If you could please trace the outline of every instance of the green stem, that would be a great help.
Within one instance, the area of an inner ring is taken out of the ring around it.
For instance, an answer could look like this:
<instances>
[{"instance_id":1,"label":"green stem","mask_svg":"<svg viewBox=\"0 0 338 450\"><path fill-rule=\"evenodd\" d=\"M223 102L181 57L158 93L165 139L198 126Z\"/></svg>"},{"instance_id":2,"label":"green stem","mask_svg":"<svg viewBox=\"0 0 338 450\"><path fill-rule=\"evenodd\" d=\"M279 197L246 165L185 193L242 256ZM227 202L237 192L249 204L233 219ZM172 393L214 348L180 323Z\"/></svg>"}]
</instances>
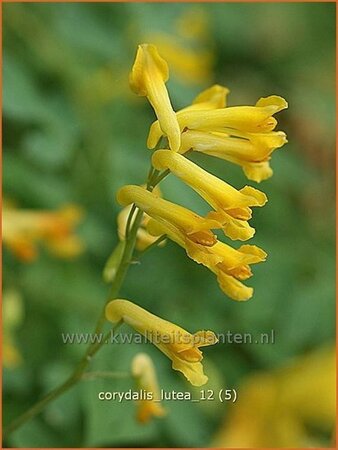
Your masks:
<instances>
[{"instance_id":1,"label":"green stem","mask_svg":"<svg viewBox=\"0 0 338 450\"><path fill-rule=\"evenodd\" d=\"M105 306L110 301L116 298L124 280L130 264L135 246L136 242L137 232L142 220L143 212L140 210L138 210L131 228L125 245L123 254L118 268L111 286ZM105 307L104 307L98 320L94 333L96 334L100 333L103 327L106 320L105 317ZM135 213L131 209L131 214Z\"/></svg>"},{"instance_id":2,"label":"green stem","mask_svg":"<svg viewBox=\"0 0 338 450\"><path fill-rule=\"evenodd\" d=\"M107 379L123 379L131 377L131 374L127 372L118 372L98 371L93 371L89 372L86 372L81 379L86 380Z\"/></svg>"},{"instance_id":3,"label":"green stem","mask_svg":"<svg viewBox=\"0 0 338 450\"><path fill-rule=\"evenodd\" d=\"M72 375L66 381L56 388L51 391L44 397L33 406L20 416L11 422L8 426L4 428L3 433L3 439L7 438L10 434L20 427L25 423L38 414L45 408L45 406L68 390L71 387L78 381L78 378Z\"/></svg>"},{"instance_id":4,"label":"green stem","mask_svg":"<svg viewBox=\"0 0 338 450\"><path fill-rule=\"evenodd\" d=\"M134 213L136 209L136 205L134 204L133 204L127 219L125 233L126 240L128 238L131 224Z\"/></svg>"},{"instance_id":5,"label":"green stem","mask_svg":"<svg viewBox=\"0 0 338 450\"><path fill-rule=\"evenodd\" d=\"M147 252L151 249L158 246L161 242L165 241L167 237L167 235L163 234L165 235L162 235L151 244L144 249L145 250L140 251L140 253L138 254L142 255Z\"/></svg>"},{"instance_id":6,"label":"green stem","mask_svg":"<svg viewBox=\"0 0 338 450\"><path fill-rule=\"evenodd\" d=\"M62 384L51 391L44 397L20 416L12 421L3 431L3 437L6 438L18 428L41 412L49 403L60 396L67 391L79 381L80 381L84 373L92 358L96 353L104 344L110 332L109 332L99 342L91 343L87 349L83 357L79 362L74 371ZM143 212L136 207L131 209L127 222L132 225L129 230L121 260L110 289L107 300L103 308L95 328L94 336L97 336L102 330L105 323L105 307L108 302L116 298L124 280L131 262L136 242L138 228L141 224ZM147 190L152 191L162 178L158 171L151 168L147 182ZM123 323L120 320L113 328L113 332ZM132 224L132 217L137 209L135 219Z\"/></svg>"},{"instance_id":7,"label":"green stem","mask_svg":"<svg viewBox=\"0 0 338 450\"><path fill-rule=\"evenodd\" d=\"M155 182L156 186L158 184L165 178L170 174L170 170L168 169L165 170L165 171L156 178Z\"/></svg>"}]
</instances>

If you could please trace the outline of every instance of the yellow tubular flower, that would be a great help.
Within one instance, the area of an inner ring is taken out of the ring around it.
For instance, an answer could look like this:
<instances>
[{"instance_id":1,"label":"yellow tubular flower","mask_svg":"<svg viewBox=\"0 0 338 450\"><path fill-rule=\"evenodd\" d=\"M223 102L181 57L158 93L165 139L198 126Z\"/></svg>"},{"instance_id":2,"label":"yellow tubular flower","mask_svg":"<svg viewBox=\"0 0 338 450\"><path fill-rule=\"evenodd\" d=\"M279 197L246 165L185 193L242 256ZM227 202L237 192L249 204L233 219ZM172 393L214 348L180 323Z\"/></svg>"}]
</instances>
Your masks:
<instances>
[{"instance_id":1,"label":"yellow tubular flower","mask_svg":"<svg viewBox=\"0 0 338 450\"><path fill-rule=\"evenodd\" d=\"M216 220L204 218L183 207L160 198L140 186L128 185L121 188L117 194L117 201L124 206L135 203L137 207L159 222L170 227L174 227L178 229L192 241L203 245L210 246L214 245L216 241L216 237L209 229L220 228L220 224Z\"/></svg>"},{"instance_id":2,"label":"yellow tubular flower","mask_svg":"<svg viewBox=\"0 0 338 450\"><path fill-rule=\"evenodd\" d=\"M188 130L182 134L180 153L184 153L190 149L199 152L226 160L241 166L248 179L259 182L272 176L272 170L269 165L269 161L271 154L274 150L283 146L287 141L286 136L284 132L255 133L240 133L233 133L233 130L229 130L229 134L216 132L209 132L194 130ZM236 137L230 136L231 133L237 135Z\"/></svg>"},{"instance_id":3,"label":"yellow tubular flower","mask_svg":"<svg viewBox=\"0 0 338 450\"><path fill-rule=\"evenodd\" d=\"M180 146L180 131L175 112L173 110L165 84L169 77L169 72L167 64L159 54L155 46L148 44L143 44L138 46L136 58L129 79L131 88L137 95L146 96L154 109L162 131L167 136L172 150L177 151Z\"/></svg>"},{"instance_id":4,"label":"yellow tubular flower","mask_svg":"<svg viewBox=\"0 0 338 450\"><path fill-rule=\"evenodd\" d=\"M51 252L57 256L65 258L75 257L83 251L83 243L73 232L74 228L81 219L82 215L81 209L76 206L68 206L56 211L46 211L24 210L13 208L5 208L3 212L3 243L20 259L27 262L34 260L37 256L37 246L38 242L43 242Z\"/></svg>"},{"instance_id":5,"label":"yellow tubular flower","mask_svg":"<svg viewBox=\"0 0 338 450\"><path fill-rule=\"evenodd\" d=\"M243 245L237 250L224 243L218 241L212 248L208 249L187 242L186 249L188 256L198 263L200 263L207 267L217 276L217 280L222 291L233 300L240 301L245 301L251 298L253 294L253 288L245 286L240 280L244 280L252 276L252 273L249 265L265 261L266 257L266 253L261 249L253 245Z\"/></svg>"},{"instance_id":6,"label":"yellow tubular flower","mask_svg":"<svg viewBox=\"0 0 338 450\"><path fill-rule=\"evenodd\" d=\"M138 353L132 360L131 368L132 374L135 379L138 389L143 390L152 395L152 400L143 399L138 401L137 420L142 423L147 423L153 417L162 417L167 414L163 406L159 403L160 397L159 388L154 365L150 357L144 353Z\"/></svg>"},{"instance_id":7,"label":"yellow tubular flower","mask_svg":"<svg viewBox=\"0 0 338 450\"><path fill-rule=\"evenodd\" d=\"M168 169L192 188L212 206L215 211L210 213L206 216L219 222L225 234L232 239L247 240L253 236L255 230L249 226L247 220L251 218L251 206L263 206L267 201L266 195L262 192L247 185L239 191L224 181L209 173L180 154L166 150L158 150L153 154L152 161L153 166L159 170Z\"/></svg>"},{"instance_id":8,"label":"yellow tubular flower","mask_svg":"<svg viewBox=\"0 0 338 450\"><path fill-rule=\"evenodd\" d=\"M185 249L188 256L196 262L203 265L212 271L216 275L220 287L224 293L232 299L238 301L244 301L250 299L253 294L253 289L244 285L238 280L244 280L248 278L252 275L249 265L265 261L267 255L263 250L253 245L243 245L237 250L224 243L217 241L215 245L211 247L206 247L192 242L176 229L168 228L152 219L147 226L148 231L155 236L165 234L173 241Z\"/></svg>"},{"instance_id":9,"label":"yellow tubular flower","mask_svg":"<svg viewBox=\"0 0 338 450\"><path fill-rule=\"evenodd\" d=\"M229 89L220 85L216 84L203 91L193 100L192 105L182 109L176 113L177 118L185 112L190 111L208 110L213 109L226 107L226 100ZM155 148L157 144L163 135L163 133L160 126L159 121L156 121L151 125L148 137L147 144L148 148L151 149Z\"/></svg>"},{"instance_id":10,"label":"yellow tubular flower","mask_svg":"<svg viewBox=\"0 0 338 450\"><path fill-rule=\"evenodd\" d=\"M108 320L114 323L118 322L122 320L149 340L172 361L172 368L181 372L193 386L202 386L208 381L208 377L204 373L201 361L203 357L199 347L216 344L218 340L212 331L200 331L194 334L191 334L182 328L158 317L133 303L127 300L119 299L109 302L106 308L106 316Z\"/></svg>"},{"instance_id":11,"label":"yellow tubular flower","mask_svg":"<svg viewBox=\"0 0 338 450\"><path fill-rule=\"evenodd\" d=\"M186 128L191 129L195 129L211 131L227 128L233 128L248 132L268 132L273 130L278 122L272 115L288 107L287 103L282 97L272 96L266 98L262 98L257 102L255 106L241 106L210 110L207 114L202 111L186 111L177 116L181 130Z\"/></svg>"}]
</instances>

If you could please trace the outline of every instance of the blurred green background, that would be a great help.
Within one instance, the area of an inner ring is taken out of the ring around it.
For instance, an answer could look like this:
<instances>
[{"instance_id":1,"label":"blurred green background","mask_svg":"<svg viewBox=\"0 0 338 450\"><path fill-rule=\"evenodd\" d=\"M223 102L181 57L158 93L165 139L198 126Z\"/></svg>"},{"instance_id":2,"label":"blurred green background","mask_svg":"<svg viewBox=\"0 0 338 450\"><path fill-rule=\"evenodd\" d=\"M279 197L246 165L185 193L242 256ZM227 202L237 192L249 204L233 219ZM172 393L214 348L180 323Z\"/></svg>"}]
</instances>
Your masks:
<instances>
[{"instance_id":1,"label":"blurred green background","mask_svg":"<svg viewBox=\"0 0 338 450\"><path fill-rule=\"evenodd\" d=\"M250 302L237 303L223 296L212 273L187 258L183 250L171 243L145 254L140 264L132 267L120 295L191 331L205 330L260 333L275 330L275 344L262 345L221 344L205 349L205 370L209 377L208 388L237 387L255 371L271 371L334 339L334 251L335 5L328 3L240 4L17 4L3 5L3 194L22 208L52 210L70 202L81 206L86 212L78 232L87 249L80 257L67 261L56 258L41 248L38 259L30 264L18 261L5 247L3 257L3 292L14 291L20 299L20 319L13 333L13 340L22 362L4 369L3 394L5 424L22 412L48 390L65 379L84 350L85 345L62 345L61 332L90 332L108 292L102 280L102 268L116 242L116 216L120 209L115 200L115 192L123 183L144 183L151 155L145 145L148 128L155 116L146 101L128 92L128 72L133 62L137 43L156 39L175 44L168 87L176 110L188 104L198 92L216 82L230 88L229 105L254 104L258 98L274 94L286 97L290 108L277 116L279 129L287 132L289 144L272 154L273 177L258 186L269 196L268 205L254 212L255 237L250 242L268 251L268 261L254 268L254 277L247 282L256 290ZM98 380L85 381L49 406L35 419L14 433L6 446L29 447L113 446L200 447L211 445L215 433L227 423L228 406L215 401L208 403L171 402L167 405L168 417L142 426L135 421L135 403L98 402L97 393L103 390L125 390L132 386L131 380ZM92 363L92 370L128 371L132 356L141 349L153 356L162 388L169 390L192 390L179 373L170 369L170 361L150 345L106 345ZM213 158L195 158L204 167L239 188L248 183L239 167ZM195 194L170 176L163 184L164 196L198 211L201 206ZM309 442L328 447L332 438L329 424L319 430L309 430Z\"/></svg>"}]
</instances>

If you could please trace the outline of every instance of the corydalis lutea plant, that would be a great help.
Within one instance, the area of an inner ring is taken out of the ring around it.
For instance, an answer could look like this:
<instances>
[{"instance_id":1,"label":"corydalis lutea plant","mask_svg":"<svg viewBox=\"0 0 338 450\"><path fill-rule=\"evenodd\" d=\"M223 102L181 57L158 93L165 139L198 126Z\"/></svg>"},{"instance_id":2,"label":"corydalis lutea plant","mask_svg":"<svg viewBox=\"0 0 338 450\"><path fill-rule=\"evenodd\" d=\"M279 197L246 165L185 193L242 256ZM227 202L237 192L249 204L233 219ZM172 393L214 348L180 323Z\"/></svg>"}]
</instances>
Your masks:
<instances>
[{"instance_id":1,"label":"corydalis lutea plant","mask_svg":"<svg viewBox=\"0 0 338 450\"><path fill-rule=\"evenodd\" d=\"M123 243L136 210L143 212L142 226L137 237L139 247L146 248L168 238L184 248L190 258L208 268L214 273L223 292L233 300L244 301L252 297L253 289L241 283L252 275L250 265L264 261L267 255L263 250L253 245L242 245L237 249L219 240L213 231L219 229L231 240L247 241L256 232L249 224L253 207L262 207L267 201L266 194L252 187L246 186L239 190L190 161L185 154L190 150L211 154L242 166L248 178L259 181L272 176L269 160L274 149L282 146L286 141L285 133L273 131L277 123L274 114L287 107L286 100L277 96L262 98L253 106L226 107L227 88L216 85L202 92L191 105L175 113L165 84L169 76L168 66L154 45L144 44L138 47L136 58L130 76L130 83L133 91L140 96L146 96L154 109L158 120L151 125L147 143L149 148L154 149L163 136L167 138L167 146L156 149L152 156L151 176L156 180L146 186L126 185L117 192L117 201L131 212L123 224L119 223L119 235ZM201 363L202 354L198 346L214 344L218 341L212 331L201 331L196 334L202 338L200 345L194 345L194 336L183 330L184 335L191 336L183 346L173 337L169 345L155 345L173 361L172 367L182 372L193 385L200 386L208 382ZM178 327L155 316L129 301L118 299L110 302L106 308L106 318L114 323L122 320L141 333L156 331L160 334L173 334ZM207 215L201 216L179 204L164 199L152 189L168 174L173 174L197 192L213 208ZM121 231L121 227L126 228L125 235Z\"/></svg>"},{"instance_id":2,"label":"corydalis lutea plant","mask_svg":"<svg viewBox=\"0 0 338 450\"><path fill-rule=\"evenodd\" d=\"M241 283L252 275L250 265L264 261L267 254L257 246L244 244L237 249L222 241L214 234L214 230L221 230L225 236L233 240L245 241L251 238L255 231L249 224L253 207L261 207L268 201L264 193L250 186L237 190L225 181L219 179L188 159L188 151L208 154L241 166L248 179L259 182L272 176L272 170L269 163L272 152L286 142L285 133L274 131L277 122L273 115L288 106L284 98L273 96L259 99L255 106L242 106L230 107L226 105L228 89L219 85L215 85L201 92L189 106L175 113L165 84L169 77L169 68L153 44L143 44L138 47L135 62L130 73L130 87L138 95L147 97L158 119L151 125L147 142L148 149L155 149L148 177L144 186L128 185L121 188L117 194L117 201L125 207L118 216L118 232L120 241L108 260L104 272L104 279L111 284L107 301L96 324L95 333L103 333L107 320L115 324L113 330L125 323L144 335L171 360L173 369L180 371L196 387L206 383L208 379L203 370L201 347L218 343L213 331L201 331L191 333L178 326L158 317L132 302L119 298L119 292L131 263L135 248L144 251L160 245L168 238L182 247L190 258L211 270L216 276L220 287L225 294L233 300L242 301L250 299L253 294L253 289ZM49 393L4 430L4 436L13 431L40 412L49 403L69 389L84 377L92 358L105 342L103 338L100 343L91 343L74 371L66 381ZM176 176L199 194L212 208L207 215L201 216L181 205L162 198L158 185L169 174ZM159 411L150 413L148 403L146 415L160 415Z\"/></svg>"},{"instance_id":3,"label":"corydalis lutea plant","mask_svg":"<svg viewBox=\"0 0 338 450\"><path fill-rule=\"evenodd\" d=\"M274 131L277 122L273 115L288 106L286 101L277 95L259 99L255 106L245 106L227 107L226 102L229 89L215 85L199 94L189 106L175 113L172 107L165 83L169 75L168 67L153 45L145 44L139 46L130 77L132 89L139 95L147 97L154 109L158 119L151 125L147 143L149 149L154 149L163 136L167 136L168 148L157 149L152 156L152 169L158 178L169 173L173 174L197 192L213 208L206 216L202 217L178 204L163 199L151 189L132 185L122 187L117 194L117 201L123 206L133 205L144 212L144 227L138 240L140 246L147 246L146 240L153 245L155 237L166 236L184 248L190 258L205 266L216 274L221 289L232 299L242 301L252 297L253 290L240 282L252 276L250 265L266 260L266 253L254 245L243 245L236 249L218 239L212 231L219 229L231 240L247 241L256 232L249 224L253 207L262 207L267 201L266 194L252 187L246 186L239 190L208 172L187 158L186 153L191 150L215 156L242 166L244 172L249 179L259 182L270 177L273 173L269 163L272 152L286 142L285 132Z\"/></svg>"}]
</instances>

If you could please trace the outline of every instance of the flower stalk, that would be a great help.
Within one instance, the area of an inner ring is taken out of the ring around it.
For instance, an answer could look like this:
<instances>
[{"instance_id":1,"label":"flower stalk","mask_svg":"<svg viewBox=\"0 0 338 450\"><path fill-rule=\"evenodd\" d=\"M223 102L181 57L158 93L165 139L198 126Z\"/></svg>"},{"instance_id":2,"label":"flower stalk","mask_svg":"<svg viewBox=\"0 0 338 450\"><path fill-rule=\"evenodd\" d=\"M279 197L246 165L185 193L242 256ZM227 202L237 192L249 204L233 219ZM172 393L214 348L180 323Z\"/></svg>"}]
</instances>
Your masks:
<instances>
[{"instance_id":1,"label":"flower stalk","mask_svg":"<svg viewBox=\"0 0 338 450\"><path fill-rule=\"evenodd\" d=\"M3 438L6 439L16 430L42 412L47 405L62 395L83 379L83 377L93 357L101 348L109 337L112 331L114 333L124 322L118 321L109 332L105 334L100 342L91 343L71 375L61 384L52 390L25 412L3 429ZM135 207L131 209L127 222L129 227L122 256L111 285L107 298L95 327L94 335L99 335L102 331L106 321L105 314L105 307L108 302L117 296L123 283L132 260L136 242L137 232L142 220L143 211ZM157 178L160 172L152 168L147 183L147 190L151 191L159 182ZM135 220L132 223L132 217L136 212Z\"/></svg>"},{"instance_id":2,"label":"flower stalk","mask_svg":"<svg viewBox=\"0 0 338 450\"><path fill-rule=\"evenodd\" d=\"M71 375L62 383L4 429L4 436L7 436L43 410L46 405L67 391L79 381L89 376L87 370L92 358L108 340L111 332L104 334L106 320L114 323L113 332L124 322L146 337L172 361L172 369L180 371L193 386L205 385L208 379L203 370L201 347L218 343L213 331L203 330L191 334L183 328L157 316L128 300L119 298L119 293L133 259L135 249L141 253L162 244L166 237L184 248L188 256L214 273L221 289L229 298L238 301L246 301L252 297L254 289L241 283L252 275L250 265L265 261L267 254L261 249L253 245L242 245L238 250L219 240L213 230L222 229L225 235L233 240L247 241L256 231L247 224L252 215L251 207L264 205L267 199L264 193L250 186L238 190L188 159L187 155L190 151L203 152L242 166L246 177L259 182L270 177L272 173L269 163L272 151L286 143L286 134L274 131L278 121L272 116L288 106L283 98L274 95L258 100L255 106L228 107L226 103L227 88L215 85L199 94L191 105L175 113L165 84L169 76L168 66L153 44L141 44L138 49L130 77L130 87L138 95L147 97L155 112L157 119L150 128L148 147L155 150L145 186L127 185L120 188L117 194L117 200L124 208L118 216L118 234L120 241L108 259L102 276L110 286L107 298L95 327L94 334L104 336L102 340L90 344ZM171 173L177 177L200 195L212 209L204 216L163 198L157 185ZM144 375L143 383L146 388L154 384L155 378L151 363L143 357L135 365ZM149 333L161 335L180 333L186 341L161 342L149 337ZM144 404L142 416L145 422L152 415L159 416L163 414L152 404Z\"/></svg>"}]
</instances>

